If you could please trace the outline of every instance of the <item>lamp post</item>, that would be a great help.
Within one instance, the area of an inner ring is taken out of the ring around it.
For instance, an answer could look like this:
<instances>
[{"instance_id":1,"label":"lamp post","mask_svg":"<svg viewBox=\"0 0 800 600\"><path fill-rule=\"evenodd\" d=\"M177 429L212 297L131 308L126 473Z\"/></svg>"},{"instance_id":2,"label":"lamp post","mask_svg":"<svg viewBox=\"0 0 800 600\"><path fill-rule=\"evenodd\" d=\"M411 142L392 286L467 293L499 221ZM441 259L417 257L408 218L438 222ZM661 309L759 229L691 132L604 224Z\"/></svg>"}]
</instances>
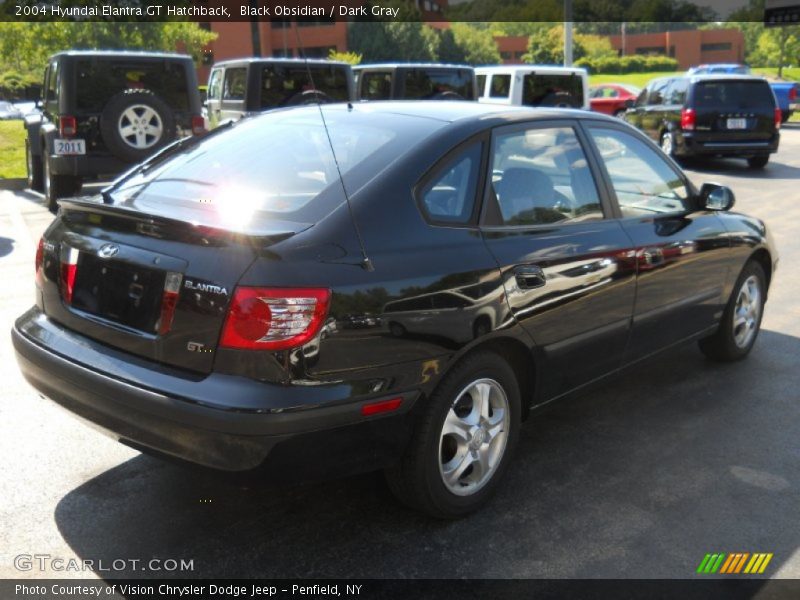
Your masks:
<instances>
[{"instance_id":1,"label":"lamp post","mask_svg":"<svg viewBox=\"0 0 800 600\"><path fill-rule=\"evenodd\" d=\"M564 0L564 66L570 67L573 63L573 43L572 0Z\"/></svg>"}]
</instances>

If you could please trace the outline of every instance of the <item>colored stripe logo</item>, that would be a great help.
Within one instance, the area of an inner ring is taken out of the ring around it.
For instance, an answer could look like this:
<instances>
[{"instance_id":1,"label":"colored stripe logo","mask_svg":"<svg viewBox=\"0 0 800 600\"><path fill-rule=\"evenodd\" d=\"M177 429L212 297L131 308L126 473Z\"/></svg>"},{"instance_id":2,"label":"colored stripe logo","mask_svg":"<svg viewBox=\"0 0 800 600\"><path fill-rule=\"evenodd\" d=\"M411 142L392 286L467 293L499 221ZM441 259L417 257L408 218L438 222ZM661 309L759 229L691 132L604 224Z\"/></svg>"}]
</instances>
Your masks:
<instances>
[{"instance_id":1,"label":"colored stripe logo","mask_svg":"<svg viewBox=\"0 0 800 600\"><path fill-rule=\"evenodd\" d=\"M710 553L706 554L696 570L697 574L762 574L765 570L773 557L773 553Z\"/></svg>"}]
</instances>

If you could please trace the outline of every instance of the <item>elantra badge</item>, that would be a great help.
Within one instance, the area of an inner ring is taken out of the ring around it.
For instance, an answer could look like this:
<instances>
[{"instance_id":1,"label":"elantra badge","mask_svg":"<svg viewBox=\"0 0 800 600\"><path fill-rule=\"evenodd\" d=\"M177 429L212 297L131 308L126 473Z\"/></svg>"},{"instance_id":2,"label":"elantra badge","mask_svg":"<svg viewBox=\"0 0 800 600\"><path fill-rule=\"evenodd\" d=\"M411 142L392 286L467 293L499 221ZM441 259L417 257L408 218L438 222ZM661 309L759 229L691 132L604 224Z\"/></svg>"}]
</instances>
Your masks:
<instances>
[{"instance_id":1,"label":"elantra badge","mask_svg":"<svg viewBox=\"0 0 800 600\"><path fill-rule=\"evenodd\" d=\"M186 288L191 290L198 291L209 292L221 295L228 295L227 289L223 287L216 285L198 282L186 279L184 285Z\"/></svg>"},{"instance_id":2,"label":"elantra badge","mask_svg":"<svg viewBox=\"0 0 800 600\"><path fill-rule=\"evenodd\" d=\"M98 252L98 256L102 258L111 258L117 255L119 251L119 247L117 245L110 243L106 243L99 248Z\"/></svg>"}]
</instances>

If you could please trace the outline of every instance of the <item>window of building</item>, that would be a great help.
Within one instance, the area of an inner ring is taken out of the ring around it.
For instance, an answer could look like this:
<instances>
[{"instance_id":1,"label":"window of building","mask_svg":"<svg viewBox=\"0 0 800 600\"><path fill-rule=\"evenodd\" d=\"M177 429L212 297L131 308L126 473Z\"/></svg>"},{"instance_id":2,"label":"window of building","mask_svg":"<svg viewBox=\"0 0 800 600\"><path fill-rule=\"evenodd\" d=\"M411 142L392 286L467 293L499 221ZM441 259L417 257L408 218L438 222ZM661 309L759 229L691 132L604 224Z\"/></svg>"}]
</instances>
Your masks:
<instances>
[{"instance_id":1,"label":"window of building","mask_svg":"<svg viewBox=\"0 0 800 600\"><path fill-rule=\"evenodd\" d=\"M718 43L707 43L701 44L701 52L716 51L728 51L732 49L732 44L729 42L722 42Z\"/></svg>"}]
</instances>

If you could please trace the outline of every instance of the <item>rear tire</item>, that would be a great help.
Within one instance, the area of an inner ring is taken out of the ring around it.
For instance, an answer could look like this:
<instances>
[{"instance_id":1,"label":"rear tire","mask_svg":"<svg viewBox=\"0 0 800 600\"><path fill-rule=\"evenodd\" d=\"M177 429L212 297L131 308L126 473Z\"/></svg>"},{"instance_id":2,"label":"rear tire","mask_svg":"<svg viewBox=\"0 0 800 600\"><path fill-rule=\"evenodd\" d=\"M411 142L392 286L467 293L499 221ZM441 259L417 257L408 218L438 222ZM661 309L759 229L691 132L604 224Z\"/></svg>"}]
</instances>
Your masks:
<instances>
[{"instance_id":1,"label":"rear tire","mask_svg":"<svg viewBox=\"0 0 800 600\"><path fill-rule=\"evenodd\" d=\"M751 169L760 169L764 168L767 164L769 160L769 154L764 156L758 156L752 157L747 159L748 165Z\"/></svg>"},{"instance_id":2,"label":"rear tire","mask_svg":"<svg viewBox=\"0 0 800 600\"><path fill-rule=\"evenodd\" d=\"M30 140L26 139L25 145L26 155L27 183L28 187L32 190L41 192L43 189L43 169L41 157L33 156L30 146Z\"/></svg>"},{"instance_id":3,"label":"rear tire","mask_svg":"<svg viewBox=\"0 0 800 600\"><path fill-rule=\"evenodd\" d=\"M735 361L744 358L751 350L759 333L766 295L766 279L763 268L757 261L750 260L745 265L737 280L724 312L718 329L713 335L699 341L700 350L710 359L725 362Z\"/></svg>"},{"instance_id":4,"label":"rear tire","mask_svg":"<svg viewBox=\"0 0 800 600\"><path fill-rule=\"evenodd\" d=\"M437 518L452 519L463 517L484 505L496 490L509 463L517 440L520 423L521 405L519 386L514 372L506 360L493 352L483 351L466 357L445 376L419 416L410 442L405 454L398 465L386 470L387 483L396 497L406 505Z\"/></svg>"},{"instance_id":5,"label":"rear tire","mask_svg":"<svg viewBox=\"0 0 800 600\"><path fill-rule=\"evenodd\" d=\"M81 179L77 177L68 175L57 175L52 173L51 160L49 156L49 151L45 150L43 181L43 191L47 208L53 213L56 213L58 208L58 199L76 194L81 188Z\"/></svg>"}]
</instances>

